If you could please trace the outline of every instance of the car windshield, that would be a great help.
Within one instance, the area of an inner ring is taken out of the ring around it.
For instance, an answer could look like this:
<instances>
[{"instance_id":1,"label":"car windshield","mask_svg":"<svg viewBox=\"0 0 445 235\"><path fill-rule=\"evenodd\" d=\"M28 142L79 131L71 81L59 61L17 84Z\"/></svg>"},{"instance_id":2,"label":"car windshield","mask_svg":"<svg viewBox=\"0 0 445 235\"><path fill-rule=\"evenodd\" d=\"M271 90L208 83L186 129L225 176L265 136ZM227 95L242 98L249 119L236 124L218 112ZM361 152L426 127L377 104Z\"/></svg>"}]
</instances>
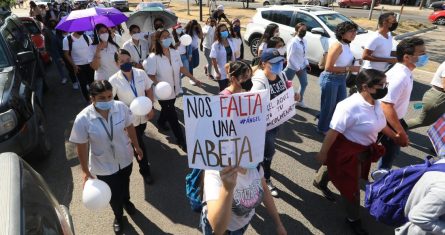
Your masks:
<instances>
[{"instance_id":1,"label":"car windshield","mask_svg":"<svg viewBox=\"0 0 445 235\"><path fill-rule=\"evenodd\" d=\"M41 33L39 28L38 27L34 22L30 21L22 21L26 28L29 32L29 33L33 35L35 34L39 34Z\"/></svg>"},{"instance_id":2,"label":"car windshield","mask_svg":"<svg viewBox=\"0 0 445 235\"><path fill-rule=\"evenodd\" d=\"M140 9L145 8L152 7L156 7L165 8L164 4L163 3L155 2L151 2L149 3L140 3L139 6Z\"/></svg>"},{"instance_id":3,"label":"car windshield","mask_svg":"<svg viewBox=\"0 0 445 235\"><path fill-rule=\"evenodd\" d=\"M322 15L318 15L318 18L327 26L333 31L335 32L335 30L338 24L342 23L347 21L352 22L352 20L341 14L324 14ZM357 34L367 33L367 30L360 27L358 27Z\"/></svg>"}]
</instances>

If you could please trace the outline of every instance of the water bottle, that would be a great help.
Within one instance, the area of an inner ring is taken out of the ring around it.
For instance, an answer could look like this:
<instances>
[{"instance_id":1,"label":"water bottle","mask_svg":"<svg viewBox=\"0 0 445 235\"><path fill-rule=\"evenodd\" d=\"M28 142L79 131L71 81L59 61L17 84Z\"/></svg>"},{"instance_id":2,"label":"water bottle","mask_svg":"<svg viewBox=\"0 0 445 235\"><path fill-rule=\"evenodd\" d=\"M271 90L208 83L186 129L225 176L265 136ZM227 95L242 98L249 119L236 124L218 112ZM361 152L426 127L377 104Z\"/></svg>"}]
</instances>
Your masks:
<instances>
[{"instance_id":1,"label":"water bottle","mask_svg":"<svg viewBox=\"0 0 445 235\"><path fill-rule=\"evenodd\" d=\"M419 110L423 108L423 103L419 102L418 103L414 103L413 107L415 110Z\"/></svg>"}]
</instances>

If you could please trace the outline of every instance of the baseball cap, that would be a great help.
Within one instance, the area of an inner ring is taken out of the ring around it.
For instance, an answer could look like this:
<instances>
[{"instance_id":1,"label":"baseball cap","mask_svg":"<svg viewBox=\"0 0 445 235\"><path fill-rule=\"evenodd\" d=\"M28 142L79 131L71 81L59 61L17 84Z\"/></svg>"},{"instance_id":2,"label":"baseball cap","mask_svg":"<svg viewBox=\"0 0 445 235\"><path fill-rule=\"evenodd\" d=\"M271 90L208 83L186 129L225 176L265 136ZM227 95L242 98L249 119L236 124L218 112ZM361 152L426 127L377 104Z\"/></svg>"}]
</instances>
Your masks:
<instances>
[{"instance_id":1,"label":"baseball cap","mask_svg":"<svg viewBox=\"0 0 445 235\"><path fill-rule=\"evenodd\" d=\"M224 6L222 5L218 5L217 7L217 11L218 10L224 11Z\"/></svg>"},{"instance_id":2,"label":"baseball cap","mask_svg":"<svg viewBox=\"0 0 445 235\"><path fill-rule=\"evenodd\" d=\"M263 62L276 63L284 60L284 57L282 56L281 55L277 49L273 48L268 48L264 50L263 49L261 56L261 61Z\"/></svg>"}]
</instances>

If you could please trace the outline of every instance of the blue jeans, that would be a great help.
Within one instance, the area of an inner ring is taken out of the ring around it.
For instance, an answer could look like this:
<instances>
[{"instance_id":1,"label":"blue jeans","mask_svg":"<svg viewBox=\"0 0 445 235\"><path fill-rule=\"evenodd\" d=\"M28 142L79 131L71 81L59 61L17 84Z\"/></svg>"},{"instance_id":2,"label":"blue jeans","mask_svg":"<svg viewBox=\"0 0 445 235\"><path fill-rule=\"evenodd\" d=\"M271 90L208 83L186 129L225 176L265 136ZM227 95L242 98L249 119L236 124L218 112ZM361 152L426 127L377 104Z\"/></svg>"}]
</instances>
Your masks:
<instances>
[{"instance_id":1,"label":"blue jeans","mask_svg":"<svg viewBox=\"0 0 445 235\"><path fill-rule=\"evenodd\" d=\"M199 63L199 49L193 49L192 54L192 59L190 63L189 64L189 71L192 75L193 73L193 69L197 67L198 67Z\"/></svg>"},{"instance_id":2,"label":"blue jeans","mask_svg":"<svg viewBox=\"0 0 445 235\"><path fill-rule=\"evenodd\" d=\"M307 71L306 69L302 69L298 71L296 71L288 67L286 67L284 71L286 75L287 79L292 81L295 75L297 75L300 84L299 91L301 97L300 102L302 102L303 101L304 93L308 84L307 77Z\"/></svg>"},{"instance_id":3,"label":"blue jeans","mask_svg":"<svg viewBox=\"0 0 445 235\"><path fill-rule=\"evenodd\" d=\"M401 150L400 146L396 144L393 140L386 136L383 136L381 140L382 145L385 147L385 153L380 159L378 162L378 169L385 169L390 170L396 157L400 154L400 150Z\"/></svg>"},{"instance_id":4,"label":"blue jeans","mask_svg":"<svg viewBox=\"0 0 445 235\"><path fill-rule=\"evenodd\" d=\"M264 176L266 180L270 179L271 173L271 164L273 157L275 153L275 141L279 130L279 126L267 131L266 134L265 138L264 157L263 164Z\"/></svg>"},{"instance_id":5,"label":"blue jeans","mask_svg":"<svg viewBox=\"0 0 445 235\"><path fill-rule=\"evenodd\" d=\"M206 216L203 211L201 214L201 222L200 226L204 235L211 235L213 234L213 230ZM249 224L246 224L245 226L235 231L226 231L226 235L243 235L247 229Z\"/></svg>"},{"instance_id":6,"label":"blue jeans","mask_svg":"<svg viewBox=\"0 0 445 235\"><path fill-rule=\"evenodd\" d=\"M346 88L346 74L333 74L325 71L320 74L319 82L321 89L321 101L319 118L318 123L318 130L326 133L329 129L329 125L333 115L337 103L343 100L347 97Z\"/></svg>"},{"instance_id":7,"label":"blue jeans","mask_svg":"<svg viewBox=\"0 0 445 235\"><path fill-rule=\"evenodd\" d=\"M189 69L189 61L187 57L187 54L181 54L180 57L181 55L181 60L184 68ZM181 78L185 77L183 76L185 75L181 73ZM181 80L181 88L182 86L182 78Z\"/></svg>"}]
</instances>

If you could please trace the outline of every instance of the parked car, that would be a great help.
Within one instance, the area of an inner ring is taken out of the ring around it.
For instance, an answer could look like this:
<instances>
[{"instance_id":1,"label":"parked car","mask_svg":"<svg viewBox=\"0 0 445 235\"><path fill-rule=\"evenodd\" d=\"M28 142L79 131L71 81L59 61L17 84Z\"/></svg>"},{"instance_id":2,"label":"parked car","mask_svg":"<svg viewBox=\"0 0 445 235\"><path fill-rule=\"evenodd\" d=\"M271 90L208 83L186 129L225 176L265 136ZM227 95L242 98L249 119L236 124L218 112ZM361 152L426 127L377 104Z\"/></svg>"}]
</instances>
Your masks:
<instances>
[{"instance_id":1,"label":"parked car","mask_svg":"<svg viewBox=\"0 0 445 235\"><path fill-rule=\"evenodd\" d=\"M46 183L39 173L38 173L20 157L14 153L0 153L0 172L2 172L2 177L0 177L0 206L3 210L0 210L0 234L37 234L70 235L74 235L74 229L71 216L67 207L59 204Z\"/></svg>"},{"instance_id":2,"label":"parked car","mask_svg":"<svg viewBox=\"0 0 445 235\"><path fill-rule=\"evenodd\" d=\"M22 156L37 158L46 156L50 153L51 147L46 130L46 119L42 109L43 90L45 85L44 80L44 69L38 51L33 44L27 30L18 17L12 15L0 21L0 121L0 152L14 152Z\"/></svg>"},{"instance_id":3,"label":"parked car","mask_svg":"<svg viewBox=\"0 0 445 235\"><path fill-rule=\"evenodd\" d=\"M175 12L169 8L168 8L161 2L141 2L136 6L135 11L142 10L140 9L151 7L158 7L170 12L171 13L174 15L175 15Z\"/></svg>"},{"instance_id":4,"label":"parked car","mask_svg":"<svg viewBox=\"0 0 445 235\"><path fill-rule=\"evenodd\" d=\"M47 6L47 4L50 3L54 2L54 0L37 0L33 1L35 2L37 6L44 5L46 8Z\"/></svg>"},{"instance_id":5,"label":"parked car","mask_svg":"<svg viewBox=\"0 0 445 235\"><path fill-rule=\"evenodd\" d=\"M372 0L338 0L338 3L339 7L343 8L358 7L365 9L363 10L367 10L371 7L372 3ZM377 0L375 3L375 7L380 5L380 0Z\"/></svg>"},{"instance_id":6,"label":"parked car","mask_svg":"<svg viewBox=\"0 0 445 235\"><path fill-rule=\"evenodd\" d=\"M428 17L429 21L435 24L441 25L445 25L445 10L441 10L439 11L435 11Z\"/></svg>"},{"instance_id":7,"label":"parked car","mask_svg":"<svg viewBox=\"0 0 445 235\"><path fill-rule=\"evenodd\" d=\"M51 62L51 58L45 46L45 38L43 35L42 30L44 26L43 23L40 22L31 17L20 17L20 19L30 34L31 36L32 41L39 52L41 58L45 65L49 65Z\"/></svg>"},{"instance_id":8,"label":"parked car","mask_svg":"<svg viewBox=\"0 0 445 235\"><path fill-rule=\"evenodd\" d=\"M445 1L436 1L438 2L434 2L430 4L429 8L431 8L435 11L445 10Z\"/></svg>"},{"instance_id":9,"label":"parked car","mask_svg":"<svg viewBox=\"0 0 445 235\"><path fill-rule=\"evenodd\" d=\"M324 51L328 50L330 43L336 40L334 31L338 24L347 21L353 21L343 15L327 8L312 6L308 7L300 6L275 6L268 8L258 8L256 13L253 17L251 23L247 24L244 40L250 47L251 52L255 57L257 54L257 49L260 43L260 39L267 25L271 23L275 23L279 25L280 36L287 43L294 35L294 26L301 22L307 24L307 33L305 37L308 42L307 56L310 63L317 64L322 57ZM363 48L369 39L369 32L363 28L359 27L356 38L351 44L351 49L356 59L360 59L362 56Z\"/></svg>"},{"instance_id":10,"label":"parked car","mask_svg":"<svg viewBox=\"0 0 445 235\"><path fill-rule=\"evenodd\" d=\"M108 6L113 7L120 10L121 11L129 11L129 4L127 0L104 0L103 3L106 2Z\"/></svg>"},{"instance_id":11,"label":"parked car","mask_svg":"<svg viewBox=\"0 0 445 235\"><path fill-rule=\"evenodd\" d=\"M312 5L327 6L333 2L335 1L333 0L266 0L264 1L263 2L263 6L276 5L286 5L293 4Z\"/></svg>"}]
</instances>

